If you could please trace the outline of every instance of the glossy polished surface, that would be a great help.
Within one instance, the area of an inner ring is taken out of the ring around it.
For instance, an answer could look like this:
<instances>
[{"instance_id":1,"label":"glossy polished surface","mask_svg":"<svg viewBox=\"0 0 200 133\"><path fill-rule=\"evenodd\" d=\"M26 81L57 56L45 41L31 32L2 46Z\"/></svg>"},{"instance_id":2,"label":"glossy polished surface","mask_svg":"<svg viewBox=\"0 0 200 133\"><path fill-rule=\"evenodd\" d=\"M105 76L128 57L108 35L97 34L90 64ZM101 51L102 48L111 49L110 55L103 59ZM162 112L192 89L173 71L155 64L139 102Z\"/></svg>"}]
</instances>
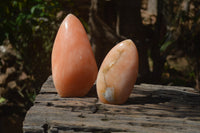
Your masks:
<instances>
[{"instance_id":1,"label":"glossy polished surface","mask_svg":"<svg viewBox=\"0 0 200 133\"><path fill-rule=\"evenodd\" d=\"M96 79L98 70L97 67L90 43L84 28L80 21L74 15L70 14L63 20L63 21L58 31L54 44L52 54L52 72L54 83L55 86L57 91L61 97L80 97L85 96L93 85Z\"/></svg>"},{"instance_id":2,"label":"glossy polished surface","mask_svg":"<svg viewBox=\"0 0 200 133\"><path fill-rule=\"evenodd\" d=\"M138 54L137 49L135 45L132 41L128 39L119 43L113 48L110 51L106 56L100 68L97 78L97 93L99 98L101 102L111 104L123 104L128 98L133 88L137 78L138 70Z\"/></svg>"}]
</instances>

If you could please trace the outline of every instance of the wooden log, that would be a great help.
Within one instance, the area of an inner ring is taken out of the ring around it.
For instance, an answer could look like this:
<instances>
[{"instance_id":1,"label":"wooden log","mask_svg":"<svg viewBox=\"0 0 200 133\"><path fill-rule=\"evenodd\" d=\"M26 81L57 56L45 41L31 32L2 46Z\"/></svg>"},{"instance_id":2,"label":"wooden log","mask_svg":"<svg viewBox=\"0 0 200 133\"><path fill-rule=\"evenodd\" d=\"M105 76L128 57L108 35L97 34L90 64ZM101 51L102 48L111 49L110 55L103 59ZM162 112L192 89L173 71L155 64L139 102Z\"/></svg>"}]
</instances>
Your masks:
<instances>
[{"instance_id":1,"label":"wooden log","mask_svg":"<svg viewBox=\"0 0 200 133\"><path fill-rule=\"evenodd\" d=\"M86 96L82 98L60 98L55 90L51 75L42 87L40 92L36 98L35 103L28 112L23 123L23 129L25 133L53 133L76 132L129 132L152 133L191 133L200 133L200 94L192 88L186 87L167 86L146 84L136 85L135 86L131 95L126 104L120 105L111 105L100 103L95 93L90 93ZM93 91L95 90L95 85L92 90Z\"/></svg>"}]
</instances>

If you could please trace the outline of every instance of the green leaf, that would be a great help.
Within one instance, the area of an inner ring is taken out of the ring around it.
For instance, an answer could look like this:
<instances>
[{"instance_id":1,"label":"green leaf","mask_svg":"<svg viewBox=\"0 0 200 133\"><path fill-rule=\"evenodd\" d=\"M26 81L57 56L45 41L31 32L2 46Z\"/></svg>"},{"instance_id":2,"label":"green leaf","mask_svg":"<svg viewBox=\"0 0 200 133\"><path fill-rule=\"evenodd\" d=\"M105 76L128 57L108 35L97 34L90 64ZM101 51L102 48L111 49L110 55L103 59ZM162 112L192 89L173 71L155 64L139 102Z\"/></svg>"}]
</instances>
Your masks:
<instances>
[{"instance_id":1,"label":"green leaf","mask_svg":"<svg viewBox=\"0 0 200 133\"><path fill-rule=\"evenodd\" d=\"M13 7L16 7L18 3L17 1L13 1L12 4Z\"/></svg>"},{"instance_id":2,"label":"green leaf","mask_svg":"<svg viewBox=\"0 0 200 133\"><path fill-rule=\"evenodd\" d=\"M21 2L17 3L19 4L19 10L22 11L23 5L23 3Z\"/></svg>"},{"instance_id":3,"label":"green leaf","mask_svg":"<svg viewBox=\"0 0 200 133\"><path fill-rule=\"evenodd\" d=\"M2 97L0 99L0 104L1 104L6 101L6 99Z\"/></svg>"},{"instance_id":4,"label":"green leaf","mask_svg":"<svg viewBox=\"0 0 200 133\"><path fill-rule=\"evenodd\" d=\"M160 51L163 52L169 47L167 46L169 46L174 42L171 40L169 41L167 41L161 46Z\"/></svg>"},{"instance_id":5,"label":"green leaf","mask_svg":"<svg viewBox=\"0 0 200 133\"><path fill-rule=\"evenodd\" d=\"M31 14L33 14L36 8L36 6L33 6L30 11L31 11Z\"/></svg>"}]
</instances>

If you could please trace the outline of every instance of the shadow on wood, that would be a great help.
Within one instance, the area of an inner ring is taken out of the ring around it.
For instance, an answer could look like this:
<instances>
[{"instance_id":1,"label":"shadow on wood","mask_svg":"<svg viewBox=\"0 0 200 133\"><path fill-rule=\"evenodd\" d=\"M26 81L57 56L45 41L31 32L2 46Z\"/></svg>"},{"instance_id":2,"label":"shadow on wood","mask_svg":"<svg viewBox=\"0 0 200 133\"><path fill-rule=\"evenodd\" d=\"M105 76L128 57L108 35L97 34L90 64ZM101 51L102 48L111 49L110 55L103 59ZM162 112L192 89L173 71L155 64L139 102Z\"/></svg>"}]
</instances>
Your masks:
<instances>
[{"instance_id":1,"label":"shadow on wood","mask_svg":"<svg viewBox=\"0 0 200 133\"><path fill-rule=\"evenodd\" d=\"M25 133L44 132L52 132L56 133L61 132L128 132L152 133L159 132L165 133L178 132L184 133L185 132L198 133L200 130L200 95L193 88L183 87L168 86L144 84L139 85L135 85L132 93L126 104L120 105L115 105L103 104L98 101L95 90L95 86L87 96L82 98L61 98L58 96L53 84L52 78L50 77L44 84L39 94L36 98L34 106L29 110L26 116L23 127Z\"/></svg>"}]
</instances>

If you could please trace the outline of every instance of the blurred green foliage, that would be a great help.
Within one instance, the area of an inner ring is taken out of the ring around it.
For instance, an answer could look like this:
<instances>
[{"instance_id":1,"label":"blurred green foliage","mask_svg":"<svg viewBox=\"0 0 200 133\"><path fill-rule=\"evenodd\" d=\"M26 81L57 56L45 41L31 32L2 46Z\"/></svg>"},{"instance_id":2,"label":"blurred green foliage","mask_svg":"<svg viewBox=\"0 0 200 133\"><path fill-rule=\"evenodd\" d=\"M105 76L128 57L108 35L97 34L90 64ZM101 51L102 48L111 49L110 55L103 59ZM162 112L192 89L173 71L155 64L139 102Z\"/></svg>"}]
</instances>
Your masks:
<instances>
[{"instance_id":1,"label":"blurred green foliage","mask_svg":"<svg viewBox=\"0 0 200 133\"><path fill-rule=\"evenodd\" d=\"M80 1L66 0L24 0L5 0L0 2L0 45L2 45L4 40L9 40L12 46L17 52L17 63L22 65L24 70L31 78L31 84L29 81L22 86L21 90L17 90L19 93L12 92L10 96L15 106L17 100L24 103L25 107L24 106L19 109L14 106L13 111L19 114L22 112L21 108L30 108L29 100L32 103L41 85L51 73L51 52L55 36L59 27L59 25L65 16L69 11L78 14L82 14L79 16L87 16L81 20L88 32L89 30L88 24L83 20L88 20L89 12L82 12L77 9L85 8L89 7L81 7ZM186 82L195 81L198 83L200 79L200 28L200 0L165 0L159 2L161 9L158 10L158 16L162 16L162 22L160 22L159 34L165 34L161 37L157 37L157 42L149 47L155 46L151 49L158 48L159 52L159 56L163 56L163 63L166 63L166 57L170 54L174 54L178 51L182 52L182 56L187 57L191 67L189 71L183 73L173 69L165 65L163 73L172 75L171 77L166 75L166 84L173 82L173 85L188 85L187 83L183 83L182 81ZM6 102L8 99L1 97L0 100L0 104ZM156 24L151 27L154 31L156 28ZM35 90L30 90L30 88L38 88L37 92ZM177 79L183 76L183 79L177 80ZM7 114L7 110L12 110L9 108L5 110ZM163 27L166 31L161 31ZM78 6L74 3L79 3ZM185 4L184 9L182 6ZM0 65L2 65L1 61Z\"/></svg>"},{"instance_id":2,"label":"blurred green foliage","mask_svg":"<svg viewBox=\"0 0 200 133\"><path fill-rule=\"evenodd\" d=\"M59 25L62 20L64 16L63 10L67 11L70 9L63 8L61 1L45 0L6 0L0 2L0 45L2 45L9 40L16 53L17 58L13 61L14 63L15 70L20 72L15 72L15 75L23 71L29 76L24 80L17 82L18 87L11 89L5 86L5 93L1 95L1 89L0 92L0 115L7 117L9 122L8 127L1 128L1 122L0 125L0 132L6 132L11 128L9 128L13 120L16 124L16 127L22 126L22 122L26 112L30 107L34 101L36 95L39 91L41 85L51 73L51 52L53 44ZM12 132L18 132L14 127ZM71 3L71 1L67 0L66 3ZM15 78L19 78L16 76L12 76ZM60 15L57 14L61 11ZM23 118L19 120L18 118Z\"/></svg>"},{"instance_id":3,"label":"blurred green foliage","mask_svg":"<svg viewBox=\"0 0 200 133\"><path fill-rule=\"evenodd\" d=\"M166 32L167 36L166 40L162 45L160 50L165 51L167 55L172 54L176 54L176 53L181 51L181 55L178 55L184 57L188 60L189 64L188 69L190 69L189 72L186 72L182 74L187 79L185 82L190 79L192 82L192 80L196 82L196 88L200 90L199 82L200 84L200 51L199 53L200 47L200 1L198 0L171 0L167 1L162 2L165 6L162 11L165 21L166 19L167 30Z\"/></svg>"},{"instance_id":4,"label":"blurred green foliage","mask_svg":"<svg viewBox=\"0 0 200 133\"><path fill-rule=\"evenodd\" d=\"M5 1L2 1L0 5L0 46L6 38L9 40L18 53L18 62L23 64L24 70L31 76L33 81L38 84L41 84L50 73L51 71L50 65L51 57L51 52L53 43L58 27L64 16L60 17L59 18L57 14L61 11L67 12L68 11L72 11L78 14L81 13L74 8L77 8L74 1L70 0L61 1L61 0L56 1L48 0L9 0ZM187 74L193 78L197 76L199 72L194 72L199 66L199 61L200 55L198 50L200 49L199 41L200 31L200 4L199 0L164 0L166 1L159 1L161 9L157 11L163 18L164 23L161 23L161 28L166 27L165 35L161 38L157 38L161 40L157 44L153 44L158 46L160 51L160 55L165 59L168 55L175 51L175 52L181 50L188 59L193 67L191 73ZM81 19L84 25L87 30L87 24ZM183 9L184 3L185 5Z\"/></svg>"},{"instance_id":5,"label":"blurred green foliage","mask_svg":"<svg viewBox=\"0 0 200 133\"><path fill-rule=\"evenodd\" d=\"M6 99L2 97L0 99L0 104L6 101Z\"/></svg>"},{"instance_id":6,"label":"blurred green foliage","mask_svg":"<svg viewBox=\"0 0 200 133\"><path fill-rule=\"evenodd\" d=\"M0 44L2 44L5 39L8 39L12 45L18 52L18 60L24 64L24 69L28 74L32 75L33 81L35 78L42 79L50 73L50 54L52 47L54 38L57 31L58 25L56 25L58 20L56 17L57 12L60 11L61 6L60 6L59 2L55 1L39 0L10 0L6 1L2 1L0 5Z\"/></svg>"}]
</instances>

